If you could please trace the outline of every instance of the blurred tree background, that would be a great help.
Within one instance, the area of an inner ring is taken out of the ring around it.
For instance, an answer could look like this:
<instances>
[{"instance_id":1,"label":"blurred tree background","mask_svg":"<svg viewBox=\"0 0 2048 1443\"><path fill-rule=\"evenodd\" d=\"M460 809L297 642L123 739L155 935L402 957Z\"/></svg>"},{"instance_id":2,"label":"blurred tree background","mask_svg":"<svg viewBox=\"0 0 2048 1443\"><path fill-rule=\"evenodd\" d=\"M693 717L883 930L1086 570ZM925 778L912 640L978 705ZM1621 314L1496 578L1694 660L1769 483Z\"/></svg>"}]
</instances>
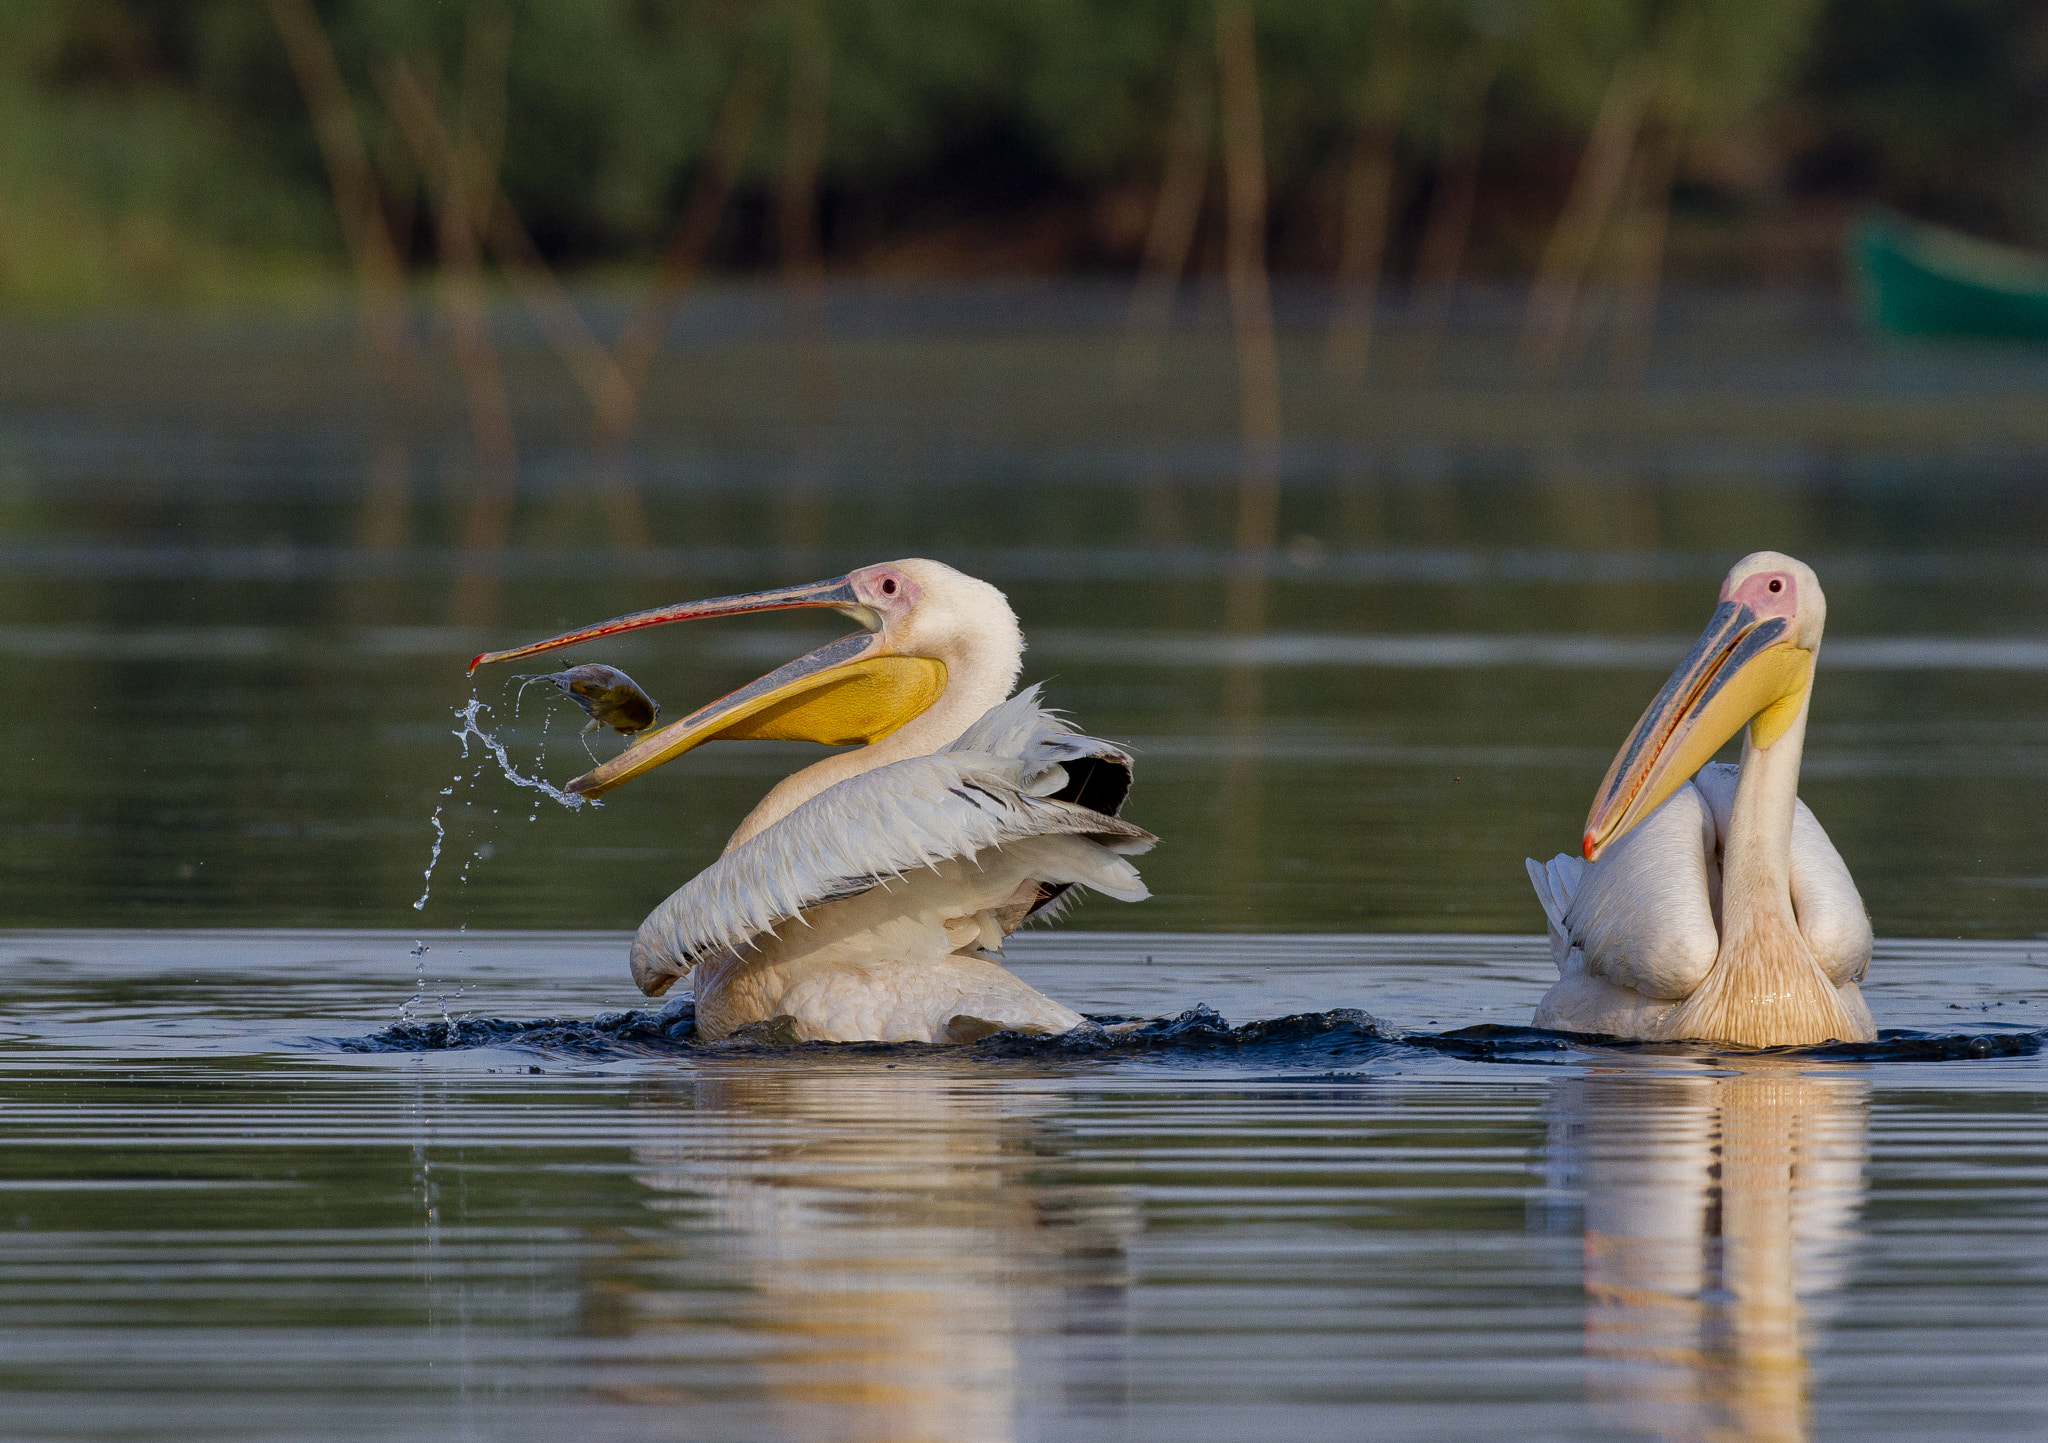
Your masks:
<instances>
[{"instance_id":1,"label":"blurred tree background","mask_svg":"<svg viewBox=\"0 0 2048 1443\"><path fill-rule=\"evenodd\" d=\"M505 0L468 5L377 0L45 0L0 6L0 300L34 306L202 298L329 287L351 254L331 167L283 32L294 13L312 17L343 85L373 201L399 260L415 269L437 263L435 159L393 111L394 85L416 85L448 127L474 185L497 183L543 259L580 272L649 267L726 143L734 160L706 239L710 264L731 271L786 263L806 245L833 270L873 273L1128 271L1158 249L1177 136L1183 137L1184 266L1221 270L1226 226L1217 152L1199 139L1216 114L1214 6L1163 0ZM1382 275L1423 286L1459 272L1569 285L1604 228L1620 232L1618 268L1755 279L1828 278L1847 211L1874 200L2019 243L2048 244L2048 9L2035 0L1262 0L1254 8L1272 263L1281 273Z\"/></svg>"}]
</instances>

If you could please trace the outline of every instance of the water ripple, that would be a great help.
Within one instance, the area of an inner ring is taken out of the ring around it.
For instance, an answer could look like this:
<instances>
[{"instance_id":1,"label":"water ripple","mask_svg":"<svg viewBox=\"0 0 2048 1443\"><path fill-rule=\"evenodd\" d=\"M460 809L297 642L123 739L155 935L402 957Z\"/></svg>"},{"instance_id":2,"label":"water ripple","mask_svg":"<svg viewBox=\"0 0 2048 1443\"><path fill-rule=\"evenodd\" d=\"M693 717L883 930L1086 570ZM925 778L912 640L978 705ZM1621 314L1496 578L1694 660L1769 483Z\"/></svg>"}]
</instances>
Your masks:
<instances>
[{"instance_id":1,"label":"water ripple","mask_svg":"<svg viewBox=\"0 0 2048 1443\"><path fill-rule=\"evenodd\" d=\"M963 1048L912 1043L826 1043L797 1041L784 1018L751 1025L716 1043L697 1039L693 1006L681 999L662 1009L603 1014L593 1019L452 1018L435 1021L405 1021L359 1037L307 1040L311 1046L364 1054L423 1053L495 1048L528 1050L541 1055L603 1061L741 1050L796 1050L842 1056L938 1052L980 1060L1169 1058L1183 1064L1208 1058L1286 1065L1326 1065L1337 1058L1361 1060L1398 1051L1432 1053L1474 1062L1540 1063L1604 1051L1665 1053L1711 1058L1727 1051L1705 1043L1648 1042L1490 1023L1440 1032L1391 1030L1362 1009L1340 1008L1233 1024L1203 1003L1167 1018L1141 1019L1106 1014L1091 1016L1087 1026L1054 1037L1001 1032ZM1847 1062L1925 1062L2033 1056L2048 1046L2048 1030L2014 1029L1949 1034L1913 1029L1884 1029L1874 1042L1741 1050L1741 1054Z\"/></svg>"}]
</instances>

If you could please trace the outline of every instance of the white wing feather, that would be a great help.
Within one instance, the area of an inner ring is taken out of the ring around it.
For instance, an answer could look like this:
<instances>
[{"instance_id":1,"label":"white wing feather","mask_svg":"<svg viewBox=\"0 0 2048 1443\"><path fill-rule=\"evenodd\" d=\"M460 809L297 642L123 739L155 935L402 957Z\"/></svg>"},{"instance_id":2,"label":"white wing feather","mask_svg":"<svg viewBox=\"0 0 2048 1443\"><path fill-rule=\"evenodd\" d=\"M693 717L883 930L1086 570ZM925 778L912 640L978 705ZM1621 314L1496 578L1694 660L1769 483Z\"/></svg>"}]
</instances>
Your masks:
<instances>
[{"instance_id":1,"label":"white wing feather","mask_svg":"<svg viewBox=\"0 0 2048 1443\"><path fill-rule=\"evenodd\" d=\"M1541 864L1532 859L1524 859L1528 873L1546 917L1554 961L1562 973L1573 945L1566 919L1587 866L1582 858L1560 853L1547 864Z\"/></svg>"},{"instance_id":2,"label":"white wing feather","mask_svg":"<svg viewBox=\"0 0 2048 1443\"><path fill-rule=\"evenodd\" d=\"M1559 930L1569 950L1582 952L1586 973L1647 998L1675 1000L1688 996L1704 980L1719 948L1713 901L1719 885L1713 867L1715 833L1711 811L1698 790L1689 782L1613 845L1593 865L1582 864Z\"/></svg>"},{"instance_id":3,"label":"white wing feather","mask_svg":"<svg viewBox=\"0 0 2048 1443\"><path fill-rule=\"evenodd\" d=\"M1129 756L1109 743L1077 735L1065 722L1038 706L1033 687L993 708L943 751L858 773L811 798L770 828L728 852L664 901L642 924L640 941L679 959L735 948L818 905L857 895L909 872L1035 836L1075 835L1127 856L1144 853L1157 841L1152 834L1105 813L1052 798L1068 781L1062 764L1088 756L1129 766ZM1126 900L1143 899L1146 890L1125 863L1129 881L1119 886L1107 874L1090 884Z\"/></svg>"}]
</instances>

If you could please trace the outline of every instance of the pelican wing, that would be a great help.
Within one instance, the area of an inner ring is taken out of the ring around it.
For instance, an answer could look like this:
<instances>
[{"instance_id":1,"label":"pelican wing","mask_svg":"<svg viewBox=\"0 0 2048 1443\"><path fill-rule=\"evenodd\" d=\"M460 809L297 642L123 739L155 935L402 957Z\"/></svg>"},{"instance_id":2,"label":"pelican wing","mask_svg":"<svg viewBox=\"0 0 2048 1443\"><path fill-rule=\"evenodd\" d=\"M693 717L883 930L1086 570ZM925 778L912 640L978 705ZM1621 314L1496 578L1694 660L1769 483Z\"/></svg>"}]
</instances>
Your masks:
<instances>
[{"instance_id":1,"label":"pelican wing","mask_svg":"<svg viewBox=\"0 0 2048 1443\"><path fill-rule=\"evenodd\" d=\"M1532 884L1545 915L1554 961L1561 971L1565 969L1574 943L1570 934L1567 917L1588 864L1581 858L1560 853L1545 865L1529 858L1524 861Z\"/></svg>"},{"instance_id":2,"label":"pelican wing","mask_svg":"<svg viewBox=\"0 0 2048 1443\"><path fill-rule=\"evenodd\" d=\"M1035 684L989 710L941 753L965 752L1016 758L1024 764L1023 785L1035 795L1050 796L1115 818L1131 787L1132 761L1128 753L1114 744L1081 734L1060 715L1038 705L1039 687Z\"/></svg>"},{"instance_id":3,"label":"pelican wing","mask_svg":"<svg viewBox=\"0 0 2048 1443\"><path fill-rule=\"evenodd\" d=\"M1791 895L1799 925L1829 979L1837 985L1861 981L1869 968L1874 940L1871 921L1847 867L1817 819L1802 801L1795 808L1791 855Z\"/></svg>"},{"instance_id":4,"label":"pelican wing","mask_svg":"<svg viewBox=\"0 0 2048 1443\"><path fill-rule=\"evenodd\" d=\"M1157 838L1113 814L1128 789L1130 757L1107 742L1078 735L1067 723L1037 705L1035 687L991 709L944 751L879 767L835 784L729 852L669 897L643 922L635 956L644 948L680 960L738 947L817 906L887 886L913 869L929 868L1030 838L1074 835L1122 856L1147 852ZM1119 857L1101 856L1107 866L1091 869L1090 885L1127 901L1147 895L1134 867ZM1078 801L1113 793L1115 803L1106 811Z\"/></svg>"},{"instance_id":5,"label":"pelican wing","mask_svg":"<svg viewBox=\"0 0 2048 1443\"><path fill-rule=\"evenodd\" d=\"M1544 868L1529 864L1533 883L1540 869L1545 877L1536 889L1550 921L1561 974L1582 968L1587 975L1646 998L1676 1000L1688 996L1706 976L1718 951L1716 832L1713 815L1700 790L1688 782L1591 865L1563 855Z\"/></svg>"}]
</instances>

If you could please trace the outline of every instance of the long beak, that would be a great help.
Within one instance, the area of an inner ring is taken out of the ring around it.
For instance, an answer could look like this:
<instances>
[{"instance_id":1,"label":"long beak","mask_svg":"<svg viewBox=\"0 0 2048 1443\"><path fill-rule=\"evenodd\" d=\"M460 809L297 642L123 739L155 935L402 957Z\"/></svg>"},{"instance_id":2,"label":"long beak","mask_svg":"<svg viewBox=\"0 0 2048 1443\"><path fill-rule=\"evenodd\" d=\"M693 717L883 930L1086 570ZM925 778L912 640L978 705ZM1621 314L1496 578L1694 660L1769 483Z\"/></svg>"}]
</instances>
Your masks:
<instances>
[{"instance_id":1,"label":"long beak","mask_svg":"<svg viewBox=\"0 0 2048 1443\"><path fill-rule=\"evenodd\" d=\"M477 655L468 666L471 674L481 665L522 658L647 627L679 622L785 609L830 608L848 614L873 631L880 629L880 618L859 602L849 577L843 576L811 584L683 603L630 614L518 648Z\"/></svg>"},{"instance_id":2,"label":"long beak","mask_svg":"<svg viewBox=\"0 0 2048 1443\"><path fill-rule=\"evenodd\" d=\"M1733 600L1720 603L1704 632L1642 716L1608 770L1589 814L1581 847L1589 862L1664 802L1746 724L1752 724L1752 742L1766 748L1794 718L1811 682L1813 653L1785 639L1790 625L1782 616L1760 621L1753 609Z\"/></svg>"},{"instance_id":3,"label":"long beak","mask_svg":"<svg viewBox=\"0 0 2048 1443\"><path fill-rule=\"evenodd\" d=\"M672 622L794 608L830 608L851 614L874 629L837 640L789 663L664 728L646 734L619 756L568 784L568 791L595 797L708 741L754 739L808 740L834 745L869 743L885 737L933 704L946 686L946 667L936 660L896 655L880 630L880 618L859 603L846 577L805 586L694 602L632 614L520 648L478 656L470 668Z\"/></svg>"}]
</instances>

